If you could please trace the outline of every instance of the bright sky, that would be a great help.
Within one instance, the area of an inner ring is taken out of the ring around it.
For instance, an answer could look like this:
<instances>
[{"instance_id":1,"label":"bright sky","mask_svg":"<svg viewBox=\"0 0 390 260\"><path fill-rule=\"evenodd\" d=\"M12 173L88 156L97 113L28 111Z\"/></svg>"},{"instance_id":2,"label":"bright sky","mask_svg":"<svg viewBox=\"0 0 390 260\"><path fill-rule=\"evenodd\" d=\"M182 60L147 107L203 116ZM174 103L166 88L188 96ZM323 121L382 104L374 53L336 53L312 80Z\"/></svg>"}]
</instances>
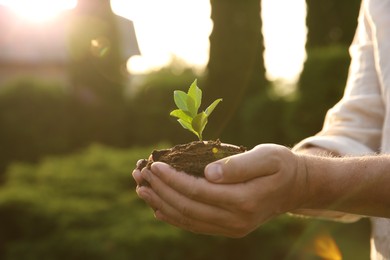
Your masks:
<instances>
[{"instance_id":1,"label":"bright sky","mask_svg":"<svg viewBox=\"0 0 390 260\"><path fill-rule=\"evenodd\" d=\"M0 0L0 4L9 6L16 13L24 19L33 22L44 22L50 19L55 17L57 15L62 11L66 9L71 9L75 7L77 3L77 0L32 0L34 1L28 0Z\"/></svg>"},{"instance_id":2,"label":"bright sky","mask_svg":"<svg viewBox=\"0 0 390 260\"><path fill-rule=\"evenodd\" d=\"M134 22L138 41L143 56L134 56L128 61L128 66L132 73L144 73L161 67L169 63L173 58L177 58L198 69L203 69L207 64L209 52L209 36L212 30L212 22L210 18L211 9L209 0L111 0L114 12L130 19ZM305 0L262 0L263 30L266 45L265 58L267 74L270 79L282 78L293 81L302 69L303 62L305 58L305 40L306 36L305 17ZM62 10L73 8L78 0L0 0L0 4L10 5L14 11L26 19L36 22L42 22L53 17Z\"/></svg>"},{"instance_id":3,"label":"bright sky","mask_svg":"<svg viewBox=\"0 0 390 260\"><path fill-rule=\"evenodd\" d=\"M262 0L263 33L266 47L264 57L267 70L267 74L270 79L283 78L289 81L295 81L303 68L303 63L306 57L305 47L307 30L306 25L306 4L305 0Z\"/></svg>"}]
</instances>

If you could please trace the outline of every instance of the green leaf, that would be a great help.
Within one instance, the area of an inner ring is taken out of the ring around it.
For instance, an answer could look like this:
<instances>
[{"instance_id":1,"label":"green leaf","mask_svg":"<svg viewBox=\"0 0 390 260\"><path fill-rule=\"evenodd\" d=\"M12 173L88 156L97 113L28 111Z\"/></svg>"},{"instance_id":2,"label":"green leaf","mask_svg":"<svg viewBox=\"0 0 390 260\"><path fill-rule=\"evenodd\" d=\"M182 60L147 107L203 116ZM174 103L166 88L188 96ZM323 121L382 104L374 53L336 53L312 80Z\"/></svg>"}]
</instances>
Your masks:
<instances>
[{"instance_id":1,"label":"green leaf","mask_svg":"<svg viewBox=\"0 0 390 260\"><path fill-rule=\"evenodd\" d=\"M205 110L206 115L209 116L210 116L210 115L218 104L223 100L221 98L216 100Z\"/></svg>"},{"instance_id":2,"label":"green leaf","mask_svg":"<svg viewBox=\"0 0 390 260\"><path fill-rule=\"evenodd\" d=\"M177 107L182 110L187 111L188 111L187 102L187 95L184 91L176 90L174 92L174 101Z\"/></svg>"},{"instance_id":3,"label":"green leaf","mask_svg":"<svg viewBox=\"0 0 390 260\"><path fill-rule=\"evenodd\" d=\"M201 112L193 118L192 122L192 126L193 128L198 134L199 139L202 140L202 134L205 127L208 121L208 117L206 113L205 112Z\"/></svg>"},{"instance_id":4,"label":"green leaf","mask_svg":"<svg viewBox=\"0 0 390 260\"><path fill-rule=\"evenodd\" d=\"M195 101L191 96L187 95L187 98L186 103L187 109L190 114L191 117L195 117L197 115L198 109L197 110Z\"/></svg>"},{"instance_id":5,"label":"green leaf","mask_svg":"<svg viewBox=\"0 0 390 260\"><path fill-rule=\"evenodd\" d=\"M194 99L195 103L196 112L200 108L202 96L202 92L200 88L197 85L197 79L195 79L195 80L191 85L188 91L188 96L192 97Z\"/></svg>"},{"instance_id":6,"label":"green leaf","mask_svg":"<svg viewBox=\"0 0 390 260\"><path fill-rule=\"evenodd\" d=\"M197 80L196 78L189 88L187 94L183 91L179 90L174 91L174 101L178 109L171 111L170 115L179 119L177 120L184 129L186 129L198 136L199 140L202 140L202 134L208 121L208 118L218 104L223 99L218 99L213 102L204 112L198 113L201 103L202 95L202 91L197 85Z\"/></svg>"},{"instance_id":7,"label":"green leaf","mask_svg":"<svg viewBox=\"0 0 390 260\"><path fill-rule=\"evenodd\" d=\"M182 127L190 131L200 138L199 134L194 130L191 124L191 123L186 122L181 119L176 120L181 124Z\"/></svg>"},{"instance_id":8,"label":"green leaf","mask_svg":"<svg viewBox=\"0 0 390 260\"><path fill-rule=\"evenodd\" d=\"M191 124L192 120L192 117L188 114L189 113L180 109L175 109L177 110L173 110L170 114L170 116L176 117L182 120Z\"/></svg>"}]
</instances>

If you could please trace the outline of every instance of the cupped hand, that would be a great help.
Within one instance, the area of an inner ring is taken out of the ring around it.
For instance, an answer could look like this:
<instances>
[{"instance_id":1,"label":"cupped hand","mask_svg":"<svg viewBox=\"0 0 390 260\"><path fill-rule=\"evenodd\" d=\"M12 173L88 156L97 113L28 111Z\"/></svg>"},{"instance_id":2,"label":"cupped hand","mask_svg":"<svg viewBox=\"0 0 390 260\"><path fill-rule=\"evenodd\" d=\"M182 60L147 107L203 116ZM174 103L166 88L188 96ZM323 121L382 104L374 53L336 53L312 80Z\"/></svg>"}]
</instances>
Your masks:
<instances>
[{"instance_id":1,"label":"cupped hand","mask_svg":"<svg viewBox=\"0 0 390 260\"><path fill-rule=\"evenodd\" d=\"M291 152L287 147L271 144L262 144L247 152L229 157L210 164L205 169L205 178L197 178L175 170L168 165L160 162L153 163L150 170L145 168L140 172L134 170L133 175L138 184L145 179L151 186L137 186L137 193L143 199L154 209L157 218L178 227L197 233L220 235L232 237L241 237L246 235L268 220L280 214L299 208L305 199L306 177L304 162L302 158Z\"/></svg>"}]
</instances>

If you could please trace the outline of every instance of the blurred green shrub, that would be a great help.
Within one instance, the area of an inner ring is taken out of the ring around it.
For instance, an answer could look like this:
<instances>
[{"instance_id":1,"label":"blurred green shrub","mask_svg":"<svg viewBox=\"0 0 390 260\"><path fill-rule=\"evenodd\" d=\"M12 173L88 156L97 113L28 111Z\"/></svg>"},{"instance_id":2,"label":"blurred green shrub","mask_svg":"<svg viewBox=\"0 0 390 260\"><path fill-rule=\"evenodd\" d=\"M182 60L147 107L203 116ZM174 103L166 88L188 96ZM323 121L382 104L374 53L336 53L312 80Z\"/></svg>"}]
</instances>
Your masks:
<instances>
[{"instance_id":1,"label":"blurred green shrub","mask_svg":"<svg viewBox=\"0 0 390 260\"><path fill-rule=\"evenodd\" d=\"M23 79L0 87L0 170L8 161L17 160L34 160L40 157L42 154L62 152L68 150L69 118L68 110L69 94L63 87L55 83L42 82L30 79Z\"/></svg>"},{"instance_id":2,"label":"blurred green shrub","mask_svg":"<svg viewBox=\"0 0 390 260\"><path fill-rule=\"evenodd\" d=\"M170 116L170 112L176 108L173 99L173 90L180 90L187 91L194 79L198 77L198 86L202 89L202 78L190 69L178 69L174 64L170 67L164 68L158 71L153 72L145 77L141 85L137 86L132 95L128 98L125 123L126 135L126 142L134 144L148 145L153 144L162 140L174 143L186 142L195 140L191 133L186 133L180 129L181 127L177 124L175 119Z\"/></svg>"},{"instance_id":3,"label":"blurred green shrub","mask_svg":"<svg viewBox=\"0 0 390 260\"><path fill-rule=\"evenodd\" d=\"M146 76L130 98L125 99L123 95L114 100L112 96L108 96L107 100L99 102L91 102L70 87L65 87L60 84L30 79L21 79L0 87L0 177L9 163L13 161L28 161L33 162L46 155L72 152L95 142L118 147L126 147L138 144L152 144L164 140L175 142L186 140L192 140L192 136L177 135L178 127L169 114L174 107L173 98L173 90L188 88L189 84L197 77L193 71L189 69L180 70L173 65Z\"/></svg>"},{"instance_id":4,"label":"blurred green shrub","mask_svg":"<svg viewBox=\"0 0 390 260\"><path fill-rule=\"evenodd\" d=\"M37 165L17 164L11 166L7 174L7 183L0 191L0 259L126 259L131 253L134 247L138 247L140 242L160 236L168 239L177 236L178 232L172 229L167 229L161 224L154 221L152 212L147 208L136 198L134 190L135 185L131 178L131 172L139 158L146 158L151 149L116 150L104 148L100 146L93 146L86 150L72 156L47 158ZM145 243L143 250L149 251Z\"/></svg>"}]
</instances>

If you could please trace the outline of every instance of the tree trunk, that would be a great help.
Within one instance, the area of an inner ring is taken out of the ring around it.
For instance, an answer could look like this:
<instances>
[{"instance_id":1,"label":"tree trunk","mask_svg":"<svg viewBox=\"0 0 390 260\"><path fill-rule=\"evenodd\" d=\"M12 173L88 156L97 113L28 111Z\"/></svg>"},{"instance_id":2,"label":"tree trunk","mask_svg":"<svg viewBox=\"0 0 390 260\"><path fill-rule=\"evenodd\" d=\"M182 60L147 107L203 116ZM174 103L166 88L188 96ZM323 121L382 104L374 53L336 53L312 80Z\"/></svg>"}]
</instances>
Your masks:
<instances>
[{"instance_id":1,"label":"tree trunk","mask_svg":"<svg viewBox=\"0 0 390 260\"><path fill-rule=\"evenodd\" d=\"M357 23L357 17L361 0L351 0L347 1L333 0L307 0L307 20L308 32L307 47L315 47L324 46L332 44L350 45L353 38Z\"/></svg>"},{"instance_id":2,"label":"tree trunk","mask_svg":"<svg viewBox=\"0 0 390 260\"><path fill-rule=\"evenodd\" d=\"M207 131L211 132L210 136L213 138L220 137L224 129L227 125L235 116L240 105L245 100L245 96L256 90L260 90L262 86L266 83L263 56L264 46L261 32L260 5L260 0L211 0L212 11L211 16L214 25L212 33L210 37L210 54L204 91L206 105L216 98L223 98L223 101L213 114L208 126Z\"/></svg>"}]
</instances>

